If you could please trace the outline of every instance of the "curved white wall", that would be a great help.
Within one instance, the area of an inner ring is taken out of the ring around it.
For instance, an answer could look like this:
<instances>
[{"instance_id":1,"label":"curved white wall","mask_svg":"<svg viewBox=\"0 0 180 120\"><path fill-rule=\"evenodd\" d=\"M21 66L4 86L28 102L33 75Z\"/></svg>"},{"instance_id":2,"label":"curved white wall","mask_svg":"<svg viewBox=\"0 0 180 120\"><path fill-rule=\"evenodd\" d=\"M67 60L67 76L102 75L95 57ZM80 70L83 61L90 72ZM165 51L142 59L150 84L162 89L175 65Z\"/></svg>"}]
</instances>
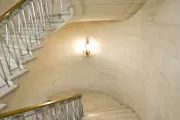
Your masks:
<instances>
[{"instance_id":1,"label":"curved white wall","mask_svg":"<svg viewBox=\"0 0 180 120\"><path fill-rule=\"evenodd\" d=\"M144 120L162 120L169 119L174 120L180 118L179 112L180 108L179 99L180 101L180 90L178 86L180 85L180 34L180 19L178 10L179 10L180 1L176 0L149 0L145 6L131 19L127 21L110 23L85 23L82 28L86 31L81 34L87 34L98 40L101 44L101 54L96 55L96 58L92 58L94 63L90 72L85 74L87 78L87 82L86 87L104 92L132 107ZM88 81L89 77L94 80ZM82 69L82 74L85 72ZM92 25L94 29L91 29Z\"/></svg>"},{"instance_id":2,"label":"curved white wall","mask_svg":"<svg viewBox=\"0 0 180 120\"><path fill-rule=\"evenodd\" d=\"M147 0L71 0L75 12L73 21L74 20L78 21L95 21L120 20L124 20L129 18L139 10L144 4Z\"/></svg>"}]
</instances>

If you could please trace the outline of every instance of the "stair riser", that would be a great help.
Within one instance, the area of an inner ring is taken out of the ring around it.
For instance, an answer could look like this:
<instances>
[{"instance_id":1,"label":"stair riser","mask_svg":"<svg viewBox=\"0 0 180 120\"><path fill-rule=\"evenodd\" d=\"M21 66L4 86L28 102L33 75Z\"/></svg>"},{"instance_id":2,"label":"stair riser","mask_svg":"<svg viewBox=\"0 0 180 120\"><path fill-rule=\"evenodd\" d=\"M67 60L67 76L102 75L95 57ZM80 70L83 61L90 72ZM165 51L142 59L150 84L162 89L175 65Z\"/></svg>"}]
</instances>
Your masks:
<instances>
[{"instance_id":1,"label":"stair riser","mask_svg":"<svg viewBox=\"0 0 180 120\"><path fill-rule=\"evenodd\" d=\"M98 116L103 115L104 116L117 114L130 113L132 113L132 110L128 109L129 110L123 110L115 111L111 111L107 112L97 113L85 114L85 116L89 116L94 115Z\"/></svg>"}]
</instances>

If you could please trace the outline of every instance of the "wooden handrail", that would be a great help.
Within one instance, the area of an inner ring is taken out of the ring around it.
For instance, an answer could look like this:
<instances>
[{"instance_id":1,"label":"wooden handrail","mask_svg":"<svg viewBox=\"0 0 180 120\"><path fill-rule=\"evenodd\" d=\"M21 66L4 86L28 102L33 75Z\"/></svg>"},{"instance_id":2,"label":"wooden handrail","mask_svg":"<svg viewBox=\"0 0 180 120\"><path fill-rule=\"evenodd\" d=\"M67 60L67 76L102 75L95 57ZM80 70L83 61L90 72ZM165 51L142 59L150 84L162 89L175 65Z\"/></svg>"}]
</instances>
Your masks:
<instances>
[{"instance_id":1,"label":"wooden handrail","mask_svg":"<svg viewBox=\"0 0 180 120\"><path fill-rule=\"evenodd\" d=\"M11 111L10 111L3 113L0 114L0 119L3 118L17 114L28 111L39 108L47 106L53 104L61 102L72 99L80 97L82 97L82 95L81 94L77 94L71 97L65 98L60 100L47 102L42 104L31 106L19 109Z\"/></svg>"},{"instance_id":2,"label":"wooden handrail","mask_svg":"<svg viewBox=\"0 0 180 120\"><path fill-rule=\"evenodd\" d=\"M0 21L1 21L11 13L20 5L24 2L25 2L25 0L21 0L14 5L14 6L7 10L4 14L0 16Z\"/></svg>"}]
</instances>

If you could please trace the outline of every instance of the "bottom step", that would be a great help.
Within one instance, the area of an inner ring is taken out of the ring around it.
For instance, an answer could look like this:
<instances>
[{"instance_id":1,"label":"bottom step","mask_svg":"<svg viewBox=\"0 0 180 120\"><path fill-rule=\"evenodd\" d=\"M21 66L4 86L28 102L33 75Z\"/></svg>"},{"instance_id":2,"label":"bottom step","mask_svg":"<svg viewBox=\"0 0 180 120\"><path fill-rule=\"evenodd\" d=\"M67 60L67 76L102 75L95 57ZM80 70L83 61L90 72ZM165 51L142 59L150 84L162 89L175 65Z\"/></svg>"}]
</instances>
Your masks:
<instances>
[{"instance_id":1,"label":"bottom step","mask_svg":"<svg viewBox=\"0 0 180 120\"><path fill-rule=\"evenodd\" d=\"M37 58L36 56L30 56L32 57L28 57L23 60L22 59L22 64L25 64Z\"/></svg>"},{"instance_id":2,"label":"bottom step","mask_svg":"<svg viewBox=\"0 0 180 120\"><path fill-rule=\"evenodd\" d=\"M7 108L7 104L3 103L0 103L0 111L4 109L6 106Z\"/></svg>"},{"instance_id":3,"label":"bottom step","mask_svg":"<svg viewBox=\"0 0 180 120\"><path fill-rule=\"evenodd\" d=\"M0 88L0 98L4 97L4 96L13 91L17 88L18 88L18 85L14 84L14 85L10 87L6 86Z\"/></svg>"},{"instance_id":4,"label":"bottom step","mask_svg":"<svg viewBox=\"0 0 180 120\"><path fill-rule=\"evenodd\" d=\"M13 80L18 77L26 73L27 72L29 71L27 69L23 69L23 70L17 72L10 76L10 80Z\"/></svg>"},{"instance_id":5,"label":"bottom step","mask_svg":"<svg viewBox=\"0 0 180 120\"><path fill-rule=\"evenodd\" d=\"M43 46L39 44L39 45L32 46L31 49L33 51L34 51L43 47Z\"/></svg>"}]
</instances>

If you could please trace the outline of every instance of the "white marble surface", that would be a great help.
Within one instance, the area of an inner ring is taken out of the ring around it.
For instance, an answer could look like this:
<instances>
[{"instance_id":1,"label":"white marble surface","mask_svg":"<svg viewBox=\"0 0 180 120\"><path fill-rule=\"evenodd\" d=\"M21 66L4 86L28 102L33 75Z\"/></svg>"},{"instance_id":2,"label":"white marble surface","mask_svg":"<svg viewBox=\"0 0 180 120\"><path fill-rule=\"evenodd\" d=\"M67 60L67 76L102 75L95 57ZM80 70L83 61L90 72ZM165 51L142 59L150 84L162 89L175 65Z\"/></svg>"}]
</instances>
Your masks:
<instances>
[{"instance_id":1,"label":"white marble surface","mask_svg":"<svg viewBox=\"0 0 180 120\"><path fill-rule=\"evenodd\" d=\"M118 102L105 94L102 93L97 91L94 91L86 89L71 89L73 90L62 91L54 95L48 97L48 100L57 100L69 97L70 96L72 96L76 94L82 94L83 98L82 96L83 104L83 109L86 115L87 112L88 113L95 111L97 111L105 109L114 108L112 109L119 108L121 106Z\"/></svg>"}]
</instances>

